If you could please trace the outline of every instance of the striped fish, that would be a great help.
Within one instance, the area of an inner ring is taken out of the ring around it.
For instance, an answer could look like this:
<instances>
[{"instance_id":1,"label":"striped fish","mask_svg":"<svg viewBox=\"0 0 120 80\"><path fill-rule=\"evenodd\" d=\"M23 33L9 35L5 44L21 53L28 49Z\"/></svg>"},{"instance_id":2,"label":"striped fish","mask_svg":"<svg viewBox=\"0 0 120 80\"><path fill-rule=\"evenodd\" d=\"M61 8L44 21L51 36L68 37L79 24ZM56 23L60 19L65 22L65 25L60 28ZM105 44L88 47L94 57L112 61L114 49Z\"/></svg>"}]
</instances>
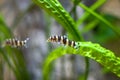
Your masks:
<instances>
[{"instance_id":1,"label":"striped fish","mask_svg":"<svg viewBox=\"0 0 120 80\"><path fill-rule=\"evenodd\" d=\"M57 36L50 36L47 41L48 42L55 42L63 44L71 47L75 48L76 44L76 42L74 41L69 40L69 39L64 36L60 36L56 35Z\"/></svg>"},{"instance_id":2,"label":"striped fish","mask_svg":"<svg viewBox=\"0 0 120 80\"><path fill-rule=\"evenodd\" d=\"M17 39L12 38L14 39L6 39L4 44L5 46L18 47L27 47L27 45L26 44L29 39L30 38L25 38L27 39L22 41Z\"/></svg>"}]
</instances>

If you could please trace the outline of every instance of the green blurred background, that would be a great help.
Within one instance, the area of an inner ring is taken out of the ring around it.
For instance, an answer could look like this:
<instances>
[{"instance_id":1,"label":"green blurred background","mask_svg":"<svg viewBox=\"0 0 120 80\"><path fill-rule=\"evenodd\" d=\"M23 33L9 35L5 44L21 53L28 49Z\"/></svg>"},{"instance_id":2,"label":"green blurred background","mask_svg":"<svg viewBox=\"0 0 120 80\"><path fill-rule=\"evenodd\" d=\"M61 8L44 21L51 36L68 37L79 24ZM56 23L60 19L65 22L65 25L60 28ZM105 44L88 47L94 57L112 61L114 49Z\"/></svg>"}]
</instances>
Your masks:
<instances>
[{"instance_id":1,"label":"green blurred background","mask_svg":"<svg viewBox=\"0 0 120 80\"><path fill-rule=\"evenodd\" d=\"M54 44L48 44L46 41L49 36L54 35L65 35L67 36L66 32L57 21L40 8L30 0L0 0L0 53L0 80L43 80L42 73L42 69L43 63L49 53L55 48L60 45ZM83 38L84 36L85 41L91 41L99 44L116 53L115 56L120 56L120 40L119 36L117 36L111 28L107 27L108 25L99 20L94 16L90 14L85 14L86 11L82 8L79 7L74 4L72 0L59 0L60 2L63 6L71 15L77 22L78 19L78 21L79 29L81 31ZM52 73L50 74L51 78L50 80L84 80L82 79L85 69L85 62L83 57L76 55L66 55L54 61L53 67L52 69ZM100 5L102 6L97 7L95 11L103 17L108 21L115 27L113 28L120 28L120 0L101 0L104 2ZM101 65L96 62L90 59L90 63L88 80L120 80L116 75L105 70ZM28 36L30 39L27 44L28 48L13 48L6 46L7 47L2 47L3 42L7 39L10 38L17 38L21 40L23 40L27 38ZM83 0L82 1L86 6L90 7L95 4L98 5L98 4L94 2L101 1L99 0ZM81 0L75 0L80 2ZM85 18L83 17L88 16Z\"/></svg>"}]
</instances>

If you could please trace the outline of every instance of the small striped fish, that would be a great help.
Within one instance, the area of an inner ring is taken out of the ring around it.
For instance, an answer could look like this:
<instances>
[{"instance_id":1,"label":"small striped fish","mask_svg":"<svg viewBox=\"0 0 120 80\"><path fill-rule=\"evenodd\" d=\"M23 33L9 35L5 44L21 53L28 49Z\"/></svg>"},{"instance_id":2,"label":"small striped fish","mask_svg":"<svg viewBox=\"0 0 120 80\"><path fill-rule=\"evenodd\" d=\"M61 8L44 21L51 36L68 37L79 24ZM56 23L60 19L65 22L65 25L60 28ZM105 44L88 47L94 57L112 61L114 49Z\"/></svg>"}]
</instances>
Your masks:
<instances>
[{"instance_id":1,"label":"small striped fish","mask_svg":"<svg viewBox=\"0 0 120 80\"><path fill-rule=\"evenodd\" d=\"M13 39L15 38L11 39L6 39L4 43L5 46L18 47L27 47L27 45L26 44L29 39L30 38L26 38L26 40L21 41L17 39Z\"/></svg>"},{"instance_id":2,"label":"small striped fish","mask_svg":"<svg viewBox=\"0 0 120 80\"><path fill-rule=\"evenodd\" d=\"M72 41L68 39L64 36L60 36L56 35L57 36L50 36L47 41L48 42L57 42L71 47L75 48L76 44L76 42L74 41Z\"/></svg>"}]
</instances>

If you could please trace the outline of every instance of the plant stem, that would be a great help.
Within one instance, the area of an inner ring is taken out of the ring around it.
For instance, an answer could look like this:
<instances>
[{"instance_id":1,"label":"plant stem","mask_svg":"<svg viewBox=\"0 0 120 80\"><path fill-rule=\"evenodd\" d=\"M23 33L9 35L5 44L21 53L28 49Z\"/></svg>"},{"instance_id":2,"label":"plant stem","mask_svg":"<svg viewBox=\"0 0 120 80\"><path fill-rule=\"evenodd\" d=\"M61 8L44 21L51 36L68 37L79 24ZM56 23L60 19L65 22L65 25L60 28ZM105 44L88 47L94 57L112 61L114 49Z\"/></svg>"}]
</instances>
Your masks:
<instances>
[{"instance_id":1,"label":"plant stem","mask_svg":"<svg viewBox=\"0 0 120 80\"><path fill-rule=\"evenodd\" d=\"M85 64L86 62L85 69L85 76L84 80L87 80L89 73L89 58L87 57L85 57Z\"/></svg>"},{"instance_id":2,"label":"plant stem","mask_svg":"<svg viewBox=\"0 0 120 80\"><path fill-rule=\"evenodd\" d=\"M88 57L84 57L85 59L85 75L83 76L85 76L84 80L87 80L89 72L89 58ZM76 7L79 2L76 0L72 3L74 3L74 5L71 11L71 14L73 11L74 20L78 20L77 19ZM84 42L84 39L83 40Z\"/></svg>"}]
</instances>

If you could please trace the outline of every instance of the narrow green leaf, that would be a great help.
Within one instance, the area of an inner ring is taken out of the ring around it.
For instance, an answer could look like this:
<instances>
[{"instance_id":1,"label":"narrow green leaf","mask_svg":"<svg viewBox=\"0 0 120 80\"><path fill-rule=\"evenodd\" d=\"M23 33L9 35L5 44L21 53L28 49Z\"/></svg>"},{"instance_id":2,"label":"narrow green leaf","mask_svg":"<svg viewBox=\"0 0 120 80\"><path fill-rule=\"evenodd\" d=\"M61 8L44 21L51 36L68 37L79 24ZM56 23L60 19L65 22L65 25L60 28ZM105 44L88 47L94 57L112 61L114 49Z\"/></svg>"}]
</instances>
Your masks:
<instances>
[{"instance_id":1,"label":"narrow green leaf","mask_svg":"<svg viewBox=\"0 0 120 80\"><path fill-rule=\"evenodd\" d=\"M91 30L95 27L96 27L96 25L100 22L98 20L94 20L92 21L85 26L81 31L81 33L85 33Z\"/></svg>"},{"instance_id":2,"label":"narrow green leaf","mask_svg":"<svg viewBox=\"0 0 120 80\"><path fill-rule=\"evenodd\" d=\"M89 9L88 7L81 3L79 3L79 6L86 10L86 11L90 13L97 18L107 25L109 27L120 37L120 29L119 28L114 26L109 22L101 16L93 11L94 10Z\"/></svg>"},{"instance_id":3,"label":"narrow green leaf","mask_svg":"<svg viewBox=\"0 0 120 80\"><path fill-rule=\"evenodd\" d=\"M70 35L71 33L72 38L74 38L76 40L83 40L81 36L79 31L78 30L74 21L70 15L68 13L62 6L58 1L59 0L33 0L36 4L42 8L48 13L54 17L65 29Z\"/></svg>"},{"instance_id":4,"label":"narrow green leaf","mask_svg":"<svg viewBox=\"0 0 120 80\"><path fill-rule=\"evenodd\" d=\"M98 0L89 8L94 11L95 10L105 3L107 1L105 0ZM82 17L79 18L77 22L76 21L77 26L81 25L81 23L83 23L90 15L90 13L86 11L82 16Z\"/></svg>"},{"instance_id":5,"label":"narrow green leaf","mask_svg":"<svg viewBox=\"0 0 120 80\"><path fill-rule=\"evenodd\" d=\"M10 38L12 33L11 32L10 30L5 23L3 18L0 14L0 33L3 33L6 38Z\"/></svg>"}]
</instances>

